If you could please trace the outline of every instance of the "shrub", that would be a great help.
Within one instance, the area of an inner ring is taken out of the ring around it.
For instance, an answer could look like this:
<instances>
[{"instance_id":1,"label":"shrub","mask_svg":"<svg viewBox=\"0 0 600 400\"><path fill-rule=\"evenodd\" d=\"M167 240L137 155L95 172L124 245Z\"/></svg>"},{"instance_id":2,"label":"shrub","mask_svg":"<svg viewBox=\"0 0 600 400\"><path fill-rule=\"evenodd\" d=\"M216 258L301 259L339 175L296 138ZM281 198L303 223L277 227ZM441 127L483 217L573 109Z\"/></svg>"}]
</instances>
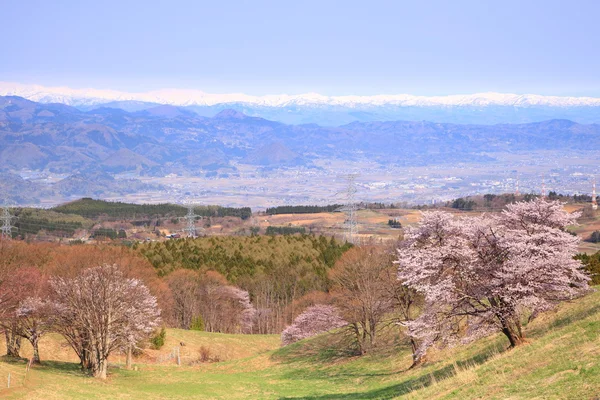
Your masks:
<instances>
[{"instance_id":1,"label":"shrub","mask_svg":"<svg viewBox=\"0 0 600 400\"><path fill-rule=\"evenodd\" d=\"M209 348L205 346L201 346L199 350L200 357L199 358L200 362L206 362L210 361L211 357L210 349Z\"/></svg>"},{"instance_id":2,"label":"shrub","mask_svg":"<svg viewBox=\"0 0 600 400\"><path fill-rule=\"evenodd\" d=\"M590 275L591 279L590 285L600 285L600 251L590 255L581 252L575 256L575 260L576 259L581 261L586 272Z\"/></svg>"},{"instance_id":3,"label":"shrub","mask_svg":"<svg viewBox=\"0 0 600 400\"><path fill-rule=\"evenodd\" d=\"M152 348L156 350L160 349L164 346L166 338L166 330L164 326L163 326L160 331L159 333L158 333L150 339L151 347Z\"/></svg>"}]
</instances>

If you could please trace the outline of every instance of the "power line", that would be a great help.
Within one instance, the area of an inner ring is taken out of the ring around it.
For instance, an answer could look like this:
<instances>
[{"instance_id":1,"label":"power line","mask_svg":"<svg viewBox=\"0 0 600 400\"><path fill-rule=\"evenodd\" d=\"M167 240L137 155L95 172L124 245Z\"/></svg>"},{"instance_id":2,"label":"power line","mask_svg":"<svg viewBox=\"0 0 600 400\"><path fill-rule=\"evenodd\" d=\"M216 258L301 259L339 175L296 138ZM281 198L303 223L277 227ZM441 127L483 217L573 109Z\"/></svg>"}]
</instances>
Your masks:
<instances>
[{"instance_id":1,"label":"power line","mask_svg":"<svg viewBox=\"0 0 600 400\"><path fill-rule=\"evenodd\" d=\"M593 179L592 190L592 208L593 210L597 210L598 208L596 196L596 179L594 175Z\"/></svg>"}]
</instances>

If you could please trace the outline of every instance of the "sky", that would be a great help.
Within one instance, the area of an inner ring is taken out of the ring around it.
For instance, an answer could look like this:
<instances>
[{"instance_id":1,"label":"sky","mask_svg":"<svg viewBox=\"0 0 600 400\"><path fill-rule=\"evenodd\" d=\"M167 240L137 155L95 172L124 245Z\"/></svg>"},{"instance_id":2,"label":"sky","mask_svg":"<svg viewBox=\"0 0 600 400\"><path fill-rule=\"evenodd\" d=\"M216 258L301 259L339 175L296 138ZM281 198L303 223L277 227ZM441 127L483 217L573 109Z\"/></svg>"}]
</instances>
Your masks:
<instances>
[{"instance_id":1,"label":"sky","mask_svg":"<svg viewBox=\"0 0 600 400\"><path fill-rule=\"evenodd\" d=\"M465 94L491 91L507 93L600 97L600 0L493 1L479 0L360 1L294 0L134 1L0 0L0 81L78 88L111 89L136 92L167 88L185 88L202 90L210 93L295 94L314 92L326 95L361 95L394 94L434 95Z\"/></svg>"}]
</instances>

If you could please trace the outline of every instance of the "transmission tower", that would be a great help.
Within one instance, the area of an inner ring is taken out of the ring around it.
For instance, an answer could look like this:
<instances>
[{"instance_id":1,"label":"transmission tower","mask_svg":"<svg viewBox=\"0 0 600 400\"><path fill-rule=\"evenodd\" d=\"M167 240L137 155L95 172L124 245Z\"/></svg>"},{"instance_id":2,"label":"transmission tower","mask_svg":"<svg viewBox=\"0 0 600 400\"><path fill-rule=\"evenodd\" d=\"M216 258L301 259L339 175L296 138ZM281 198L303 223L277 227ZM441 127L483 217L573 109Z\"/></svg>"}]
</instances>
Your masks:
<instances>
[{"instance_id":1,"label":"transmission tower","mask_svg":"<svg viewBox=\"0 0 600 400\"><path fill-rule=\"evenodd\" d=\"M517 172L516 181L515 196L519 197L518 196L520 195L519 188L519 175Z\"/></svg>"},{"instance_id":2,"label":"transmission tower","mask_svg":"<svg viewBox=\"0 0 600 400\"><path fill-rule=\"evenodd\" d=\"M543 174L542 176L542 182L541 197L544 198L546 197L546 191L545 178Z\"/></svg>"},{"instance_id":3,"label":"transmission tower","mask_svg":"<svg viewBox=\"0 0 600 400\"><path fill-rule=\"evenodd\" d=\"M357 217L358 206L355 199L355 195L357 191L355 181L359 174L347 174L340 177L346 180L345 201L345 205L337 210L345 213L344 230L345 228L344 240L357 246L359 243Z\"/></svg>"},{"instance_id":4,"label":"transmission tower","mask_svg":"<svg viewBox=\"0 0 600 400\"><path fill-rule=\"evenodd\" d=\"M195 214L194 208L194 204L190 203L186 203L185 206L188 210L187 214L183 217L179 218L186 220L186 226L183 231L187 233L187 237L196 238L198 235L198 231L203 228L198 229L196 226L196 219L201 216Z\"/></svg>"},{"instance_id":5,"label":"transmission tower","mask_svg":"<svg viewBox=\"0 0 600 400\"><path fill-rule=\"evenodd\" d=\"M594 175L592 186L592 208L593 210L597 210L598 208L598 206L596 198L597 197L596 192L596 180Z\"/></svg>"},{"instance_id":6,"label":"transmission tower","mask_svg":"<svg viewBox=\"0 0 600 400\"><path fill-rule=\"evenodd\" d=\"M2 211L0 215L0 221L2 222L1 231L1 235L2 239L10 239L12 236L12 230L17 228L11 224L14 218L15 220L17 217L11 215L9 208L6 204L2 207Z\"/></svg>"}]
</instances>

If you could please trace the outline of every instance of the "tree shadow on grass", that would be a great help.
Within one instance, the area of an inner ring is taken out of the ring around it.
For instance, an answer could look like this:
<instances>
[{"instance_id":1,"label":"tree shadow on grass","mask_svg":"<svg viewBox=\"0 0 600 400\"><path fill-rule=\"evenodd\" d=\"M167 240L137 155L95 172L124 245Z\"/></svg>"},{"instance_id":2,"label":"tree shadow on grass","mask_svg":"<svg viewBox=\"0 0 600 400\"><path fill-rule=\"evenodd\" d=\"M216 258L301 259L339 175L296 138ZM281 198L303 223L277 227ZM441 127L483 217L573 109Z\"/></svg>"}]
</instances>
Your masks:
<instances>
[{"instance_id":1,"label":"tree shadow on grass","mask_svg":"<svg viewBox=\"0 0 600 400\"><path fill-rule=\"evenodd\" d=\"M361 356L354 337L347 329L341 329L337 331L324 333L283 347L273 353L270 359L285 364L295 364L305 362L309 363L330 364L345 360L350 360ZM400 352L409 351L409 343L406 337L399 335L398 331L388 327L383 329L379 332L379 345L369 351L368 356L376 356L384 358L396 355Z\"/></svg>"},{"instance_id":2,"label":"tree shadow on grass","mask_svg":"<svg viewBox=\"0 0 600 400\"><path fill-rule=\"evenodd\" d=\"M25 364L29 361L28 360L27 358L17 357L13 357L5 355L1 356L0 357L0 361L4 362L5 363L13 365Z\"/></svg>"},{"instance_id":3,"label":"tree shadow on grass","mask_svg":"<svg viewBox=\"0 0 600 400\"><path fill-rule=\"evenodd\" d=\"M274 352L271 357L272 360L285 364L291 364L300 362L319 363L319 364L332 363L344 359L349 359L357 355L357 351L353 342L348 336L338 333L326 333L321 335L285 346Z\"/></svg>"},{"instance_id":4,"label":"tree shadow on grass","mask_svg":"<svg viewBox=\"0 0 600 400\"><path fill-rule=\"evenodd\" d=\"M42 365L34 367L37 368L50 369L54 372L57 372L58 374L74 376L83 377L88 377L90 376L81 371L81 367L78 363L58 361L42 361Z\"/></svg>"},{"instance_id":5,"label":"tree shadow on grass","mask_svg":"<svg viewBox=\"0 0 600 400\"><path fill-rule=\"evenodd\" d=\"M435 383L455 376L461 370L466 370L485 363L491 358L503 351L503 345L495 344L487 347L484 351L469 358L457 361L455 364L450 364L418 377L413 377L399 383L384 387L364 392L319 395L299 397L283 397L279 400L303 399L310 400L343 400L362 399L366 400L371 399L391 399L429 386ZM367 374L342 374L347 377L391 375L395 373L385 374ZM324 379L321 374L320 379Z\"/></svg>"},{"instance_id":6,"label":"tree shadow on grass","mask_svg":"<svg viewBox=\"0 0 600 400\"><path fill-rule=\"evenodd\" d=\"M391 399L431 385L435 382L449 378L456 374L453 364L442 368L423 376L409 379L397 384L364 392L333 394L299 397L284 397L279 400L303 399L310 400L337 400L358 399L362 400L375 399Z\"/></svg>"}]
</instances>

